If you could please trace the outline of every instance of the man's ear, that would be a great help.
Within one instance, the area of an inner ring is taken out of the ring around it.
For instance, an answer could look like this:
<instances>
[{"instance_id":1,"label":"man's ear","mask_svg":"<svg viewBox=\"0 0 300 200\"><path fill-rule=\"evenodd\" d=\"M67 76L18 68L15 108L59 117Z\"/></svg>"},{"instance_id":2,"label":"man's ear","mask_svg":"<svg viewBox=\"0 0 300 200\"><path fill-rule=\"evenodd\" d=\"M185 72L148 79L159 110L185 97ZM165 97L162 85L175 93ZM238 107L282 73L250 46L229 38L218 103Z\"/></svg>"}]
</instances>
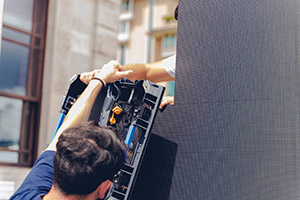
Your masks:
<instances>
[{"instance_id":1,"label":"man's ear","mask_svg":"<svg viewBox=\"0 0 300 200\"><path fill-rule=\"evenodd\" d=\"M107 190L109 190L110 186L111 188L112 182L109 180L105 180L107 181L102 182L97 189L97 193L99 197L99 198L103 199L105 196Z\"/></svg>"}]
</instances>

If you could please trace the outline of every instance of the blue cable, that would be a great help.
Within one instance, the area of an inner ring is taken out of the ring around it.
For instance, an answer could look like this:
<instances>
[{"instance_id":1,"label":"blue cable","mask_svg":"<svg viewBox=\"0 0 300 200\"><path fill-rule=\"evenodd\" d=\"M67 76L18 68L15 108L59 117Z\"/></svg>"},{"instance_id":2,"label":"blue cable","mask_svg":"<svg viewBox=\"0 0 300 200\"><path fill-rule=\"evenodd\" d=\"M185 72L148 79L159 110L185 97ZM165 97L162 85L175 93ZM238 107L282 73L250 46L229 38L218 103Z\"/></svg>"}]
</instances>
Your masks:
<instances>
[{"instance_id":1,"label":"blue cable","mask_svg":"<svg viewBox=\"0 0 300 200\"><path fill-rule=\"evenodd\" d=\"M131 143L133 137L136 127L134 125L130 125L127 135L125 140L125 144L129 147Z\"/></svg>"},{"instance_id":2,"label":"blue cable","mask_svg":"<svg viewBox=\"0 0 300 200\"><path fill-rule=\"evenodd\" d=\"M55 136L58 130L63 122L66 115L62 113L61 113L57 122L56 127L51 138L50 143L51 143Z\"/></svg>"}]
</instances>

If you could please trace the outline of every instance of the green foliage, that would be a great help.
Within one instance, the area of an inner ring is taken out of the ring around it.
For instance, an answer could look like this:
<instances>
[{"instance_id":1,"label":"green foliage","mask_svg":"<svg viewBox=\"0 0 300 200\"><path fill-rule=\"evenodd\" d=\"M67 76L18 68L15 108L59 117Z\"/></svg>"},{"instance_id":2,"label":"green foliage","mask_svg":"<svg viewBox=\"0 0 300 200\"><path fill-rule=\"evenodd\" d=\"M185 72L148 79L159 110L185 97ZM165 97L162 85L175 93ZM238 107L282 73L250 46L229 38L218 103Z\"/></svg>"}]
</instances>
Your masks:
<instances>
[{"instance_id":1,"label":"green foliage","mask_svg":"<svg viewBox=\"0 0 300 200\"><path fill-rule=\"evenodd\" d=\"M164 16L163 19L168 23L172 21L175 21L175 19L173 15L169 15L171 16Z\"/></svg>"}]
</instances>

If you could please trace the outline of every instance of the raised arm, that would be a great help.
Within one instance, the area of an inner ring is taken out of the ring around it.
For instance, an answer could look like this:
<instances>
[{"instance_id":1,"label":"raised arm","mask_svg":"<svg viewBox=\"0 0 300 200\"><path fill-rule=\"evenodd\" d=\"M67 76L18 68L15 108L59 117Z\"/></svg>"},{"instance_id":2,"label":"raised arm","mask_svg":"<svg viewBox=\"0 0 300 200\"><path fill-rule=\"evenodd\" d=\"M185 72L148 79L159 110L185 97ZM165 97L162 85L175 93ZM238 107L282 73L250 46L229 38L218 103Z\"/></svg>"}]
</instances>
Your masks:
<instances>
[{"instance_id":1,"label":"raised arm","mask_svg":"<svg viewBox=\"0 0 300 200\"><path fill-rule=\"evenodd\" d=\"M103 66L102 70L95 72L87 87L74 104L71 108L66 117L62 125L58 130L56 135L46 150L56 150L56 144L61 133L65 130L76 126L88 120L89 115L96 98L101 89L102 89L103 85L102 80L105 83L110 83L125 77L129 75L133 72L129 70L125 71L121 71L120 67L118 62L114 61L110 61L110 62Z\"/></svg>"},{"instance_id":2,"label":"raised arm","mask_svg":"<svg viewBox=\"0 0 300 200\"><path fill-rule=\"evenodd\" d=\"M135 80L139 80L143 79L152 81L153 82L157 82L172 81L175 79L171 76L170 76L166 69L163 65L163 61L158 61L156 62L144 64L140 64L136 63L137 64L132 64L122 65L124 66L119 65L121 71L131 70L133 71L129 76L128 74L127 78L133 81ZM82 81L88 84L90 80L91 80L95 73L96 73L102 70L94 70L93 72L83 73L81 77Z\"/></svg>"},{"instance_id":3,"label":"raised arm","mask_svg":"<svg viewBox=\"0 0 300 200\"><path fill-rule=\"evenodd\" d=\"M172 81L175 79L169 75L169 74L163 66L163 62L162 61L158 61L158 62L143 64L132 64L124 65L122 66L122 70L132 70L133 72L129 77L128 75L128 79L133 80L138 80L145 79L154 82L158 83L156 82Z\"/></svg>"}]
</instances>

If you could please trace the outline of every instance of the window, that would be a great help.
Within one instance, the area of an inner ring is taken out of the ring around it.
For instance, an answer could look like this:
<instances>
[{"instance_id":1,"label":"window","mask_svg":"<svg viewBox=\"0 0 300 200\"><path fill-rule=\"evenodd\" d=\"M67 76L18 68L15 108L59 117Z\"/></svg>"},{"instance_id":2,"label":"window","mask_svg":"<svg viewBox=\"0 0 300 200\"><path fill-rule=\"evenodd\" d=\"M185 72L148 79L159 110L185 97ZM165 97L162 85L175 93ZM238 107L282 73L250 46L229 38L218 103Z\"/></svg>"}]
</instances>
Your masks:
<instances>
[{"instance_id":1,"label":"window","mask_svg":"<svg viewBox=\"0 0 300 200\"><path fill-rule=\"evenodd\" d=\"M128 0L123 0L121 6L121 12L125 12L130 10L130 1Z\"/></svg>"},{"instance_id":2,"label":"window","mask_svg":"<svg viewBox=\"0 0 300 200\"><path fill-rule=\"evenodd\" d=\"M125 64L125 55L126 47L123 43L121 46L121 51L120 64L123 65Z\"/></svg>"},{"instance_id":3,"label":"window","mask_svg":"<svg viewBox=\"0 0 300 200\"><path fill-rule=\"evenodd\" d=\"M0 71L0 163L15 165L29 166L32 164L34 157L38 124L41 94L43 59L46 21L48 0L7 0L4 5L3 22L1 48Z\"/></svg>"},{"instance_id":4,"label":"window","mask_svg":"<svg viewBox=\"0 0 300 200\"><path fill-rule=\"evenodd\" d=\"M167 35L163 38L163 42L162 45L163 43L163 48L166 49L170 48L174 48L176 47L177 37L176 35Z\"/></svg>"},{"instance_id":5,"label":"window","mask_svg":"<svg viewBox=\"0 0 300 200\"><path fill-rule=\"evenodd\" d=\"M126 21L122 21L119 26L119 33L126 33L127 29L126 27L127 25Z\"/></svg>"},{"instance_id":6,"label":"window","mask_svg":"<svg viewBox=\"0 0 300 200\"><path fill-rule=\"evenodd\" d=\"M130 21L121 21L119 25L119 33L124 33L129 34L130 30Z\"/></svg>"},{"instance_id":7,"label":"window","mask_svg":"<svg viewBox=\"0 0 300 200\"><path fill-rule=\"evenodd\" d=\"M167 92L166 95L169 96L174 96L175 90L175 81L170 81L172 82L168 82L167 88Z\"/></svg>"}]
</instances>

